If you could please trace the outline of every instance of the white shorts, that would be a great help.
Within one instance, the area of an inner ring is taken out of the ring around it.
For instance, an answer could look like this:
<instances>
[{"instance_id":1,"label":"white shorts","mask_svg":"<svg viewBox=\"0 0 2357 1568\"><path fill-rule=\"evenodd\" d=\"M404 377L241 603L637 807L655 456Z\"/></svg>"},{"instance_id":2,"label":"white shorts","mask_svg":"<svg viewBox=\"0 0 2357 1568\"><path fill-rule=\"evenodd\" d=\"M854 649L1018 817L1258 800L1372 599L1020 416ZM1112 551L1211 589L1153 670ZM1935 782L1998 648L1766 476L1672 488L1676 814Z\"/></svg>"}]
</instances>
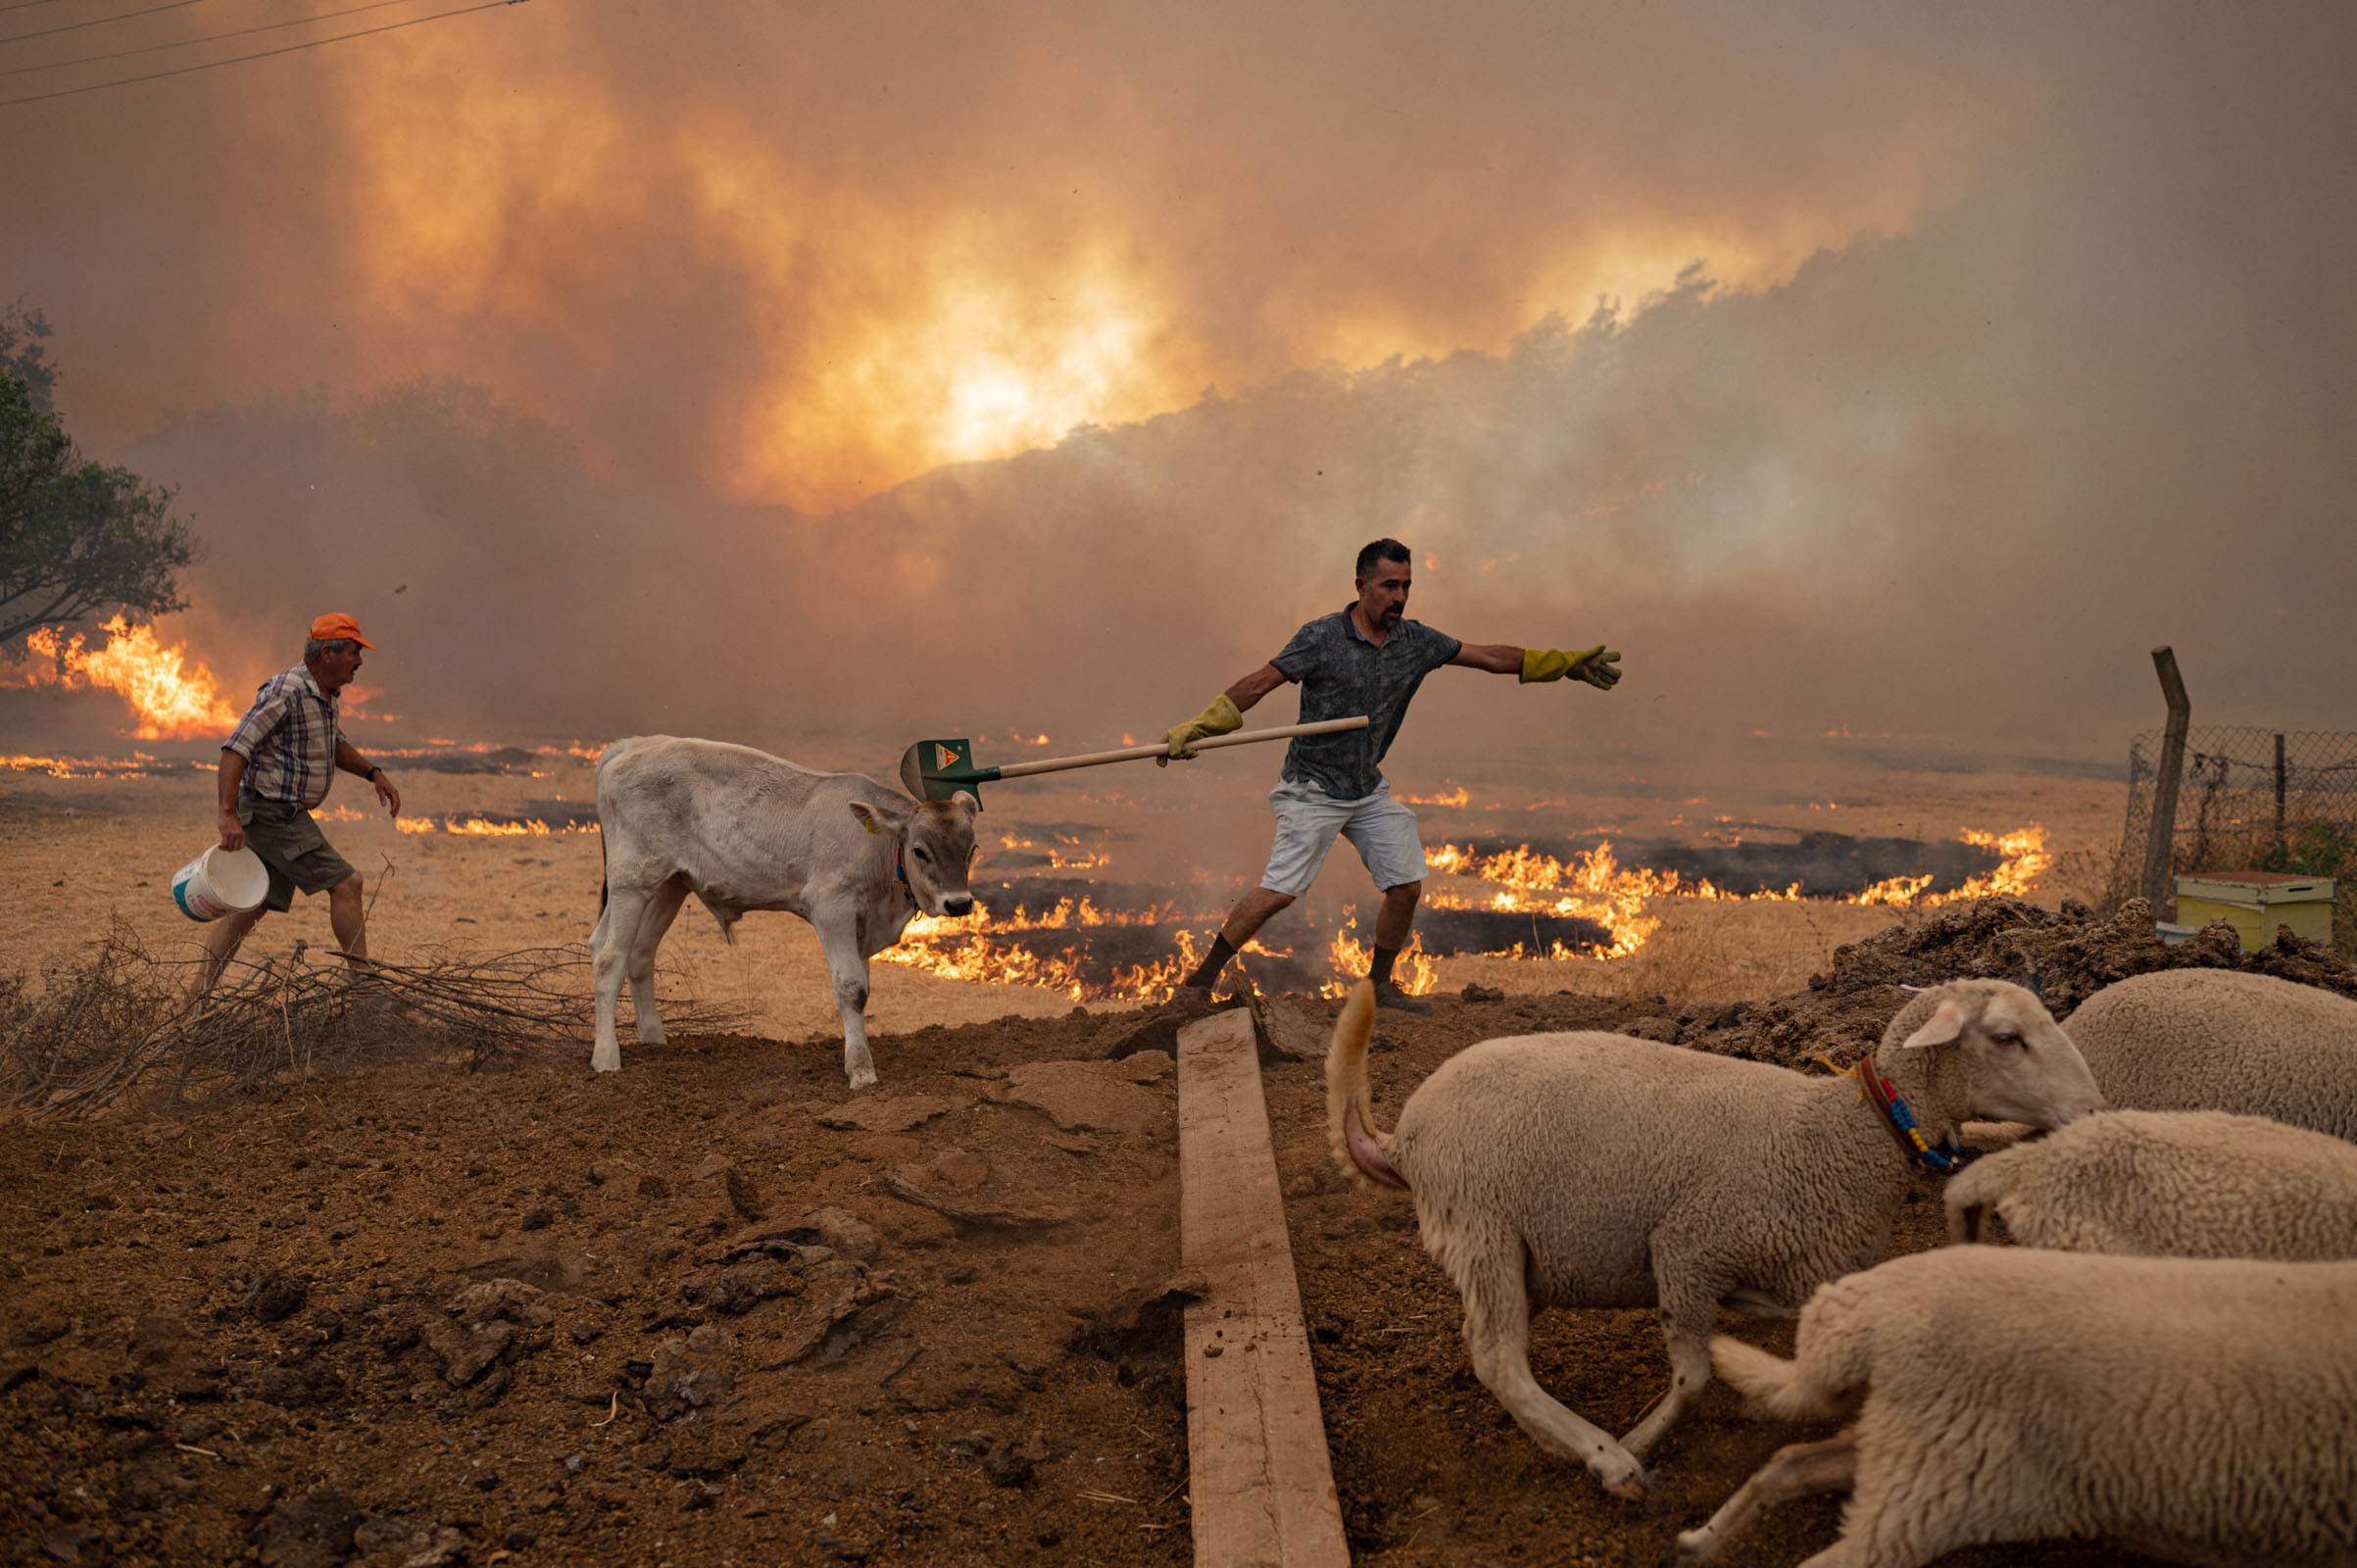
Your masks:
<instances>
[{"instance_id":1,"label":"white shorts","mask_svg":"<svg viewBox=\"0 0 2357 1568\"><path fill-rule=\"evenodd\" d=\"M1338 801L1307 782L1284 781L1269 796L1278 825L1271 858L1259 884L1265 890L1297 898L1313 884L1338 833L1351 842L1380 891L1422 880L1427 867L1414 814L1391 796L1387 782L1370 796L1351 801Z\"/></svg>"}]
</instances>

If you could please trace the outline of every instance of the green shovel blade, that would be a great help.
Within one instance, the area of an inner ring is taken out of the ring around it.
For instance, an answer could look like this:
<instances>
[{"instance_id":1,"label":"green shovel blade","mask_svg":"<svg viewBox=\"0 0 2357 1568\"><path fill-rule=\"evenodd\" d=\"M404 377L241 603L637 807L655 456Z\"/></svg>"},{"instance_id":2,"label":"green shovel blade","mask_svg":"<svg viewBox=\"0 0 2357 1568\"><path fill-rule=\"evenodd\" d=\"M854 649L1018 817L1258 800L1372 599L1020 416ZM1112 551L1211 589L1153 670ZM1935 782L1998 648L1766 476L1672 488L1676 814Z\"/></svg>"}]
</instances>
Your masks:
<instances>
[{"instance_id":1,"label":"green shovel blade","mask_svg":"<svg viewBox=\"0 0 2357 1568\"><path fill-rule=\"evenodd\" d=\"M902 760L900 772L904 786L913 798L931 801L947 801L961 793L971 796L979 807L979 784L1001 778L1000 768L979 768L973 765L971 742L965 738L922 740L907 750Z\"/></svg>"}]
</instances>

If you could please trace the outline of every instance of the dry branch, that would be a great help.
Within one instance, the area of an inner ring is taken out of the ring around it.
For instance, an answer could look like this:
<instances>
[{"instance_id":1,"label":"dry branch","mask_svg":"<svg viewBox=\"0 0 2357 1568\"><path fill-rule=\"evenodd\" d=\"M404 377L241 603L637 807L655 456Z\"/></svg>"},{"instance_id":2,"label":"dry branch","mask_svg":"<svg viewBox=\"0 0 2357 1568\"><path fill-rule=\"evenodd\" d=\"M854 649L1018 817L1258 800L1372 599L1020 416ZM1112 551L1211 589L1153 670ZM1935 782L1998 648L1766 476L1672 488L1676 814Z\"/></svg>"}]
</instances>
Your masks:
<instances>
[{"instance_id":1,"label":"dry branch","mask_svg":"<svg viewBox=\"0 0 2357 1568\"><path fill-rule=\"evenodd\" d=\"M291 955L251 961L232 959L209 995L193 995L198 960L160 960L121 922L105 941L49 966L37 982L22 972L0 977L0 1103L48 1115L82 1116L120 1103L136 1089L169 1086L172 1097L202 1096L399 1057L460 1059L473 1066L523 1050L585 1041L591 1033L590 963L585 949L566 947L479 956L434 949L414 962L347 961L333 951L316 956L300 942ZM744 1027L748 1014L737 1006L665 999L664 1019L673 1030L708 1033Z\"/></svg>"}]
</instances>

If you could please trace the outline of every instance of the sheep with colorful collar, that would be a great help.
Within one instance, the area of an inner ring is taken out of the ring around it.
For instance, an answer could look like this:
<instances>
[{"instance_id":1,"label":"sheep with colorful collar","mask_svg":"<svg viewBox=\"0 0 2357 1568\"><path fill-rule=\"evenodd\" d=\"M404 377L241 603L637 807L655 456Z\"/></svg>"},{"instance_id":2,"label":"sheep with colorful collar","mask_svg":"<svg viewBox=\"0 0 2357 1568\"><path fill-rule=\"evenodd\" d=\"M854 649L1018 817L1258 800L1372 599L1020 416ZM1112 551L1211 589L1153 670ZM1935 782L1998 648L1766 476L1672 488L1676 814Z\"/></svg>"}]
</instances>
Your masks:
<instances>
[{"instance_id":1,"label":"sheep with colorful collar","mask_svg":"<svg viewBox=\"0 0 2357 1568\"><path fill-rule=\"evenodd\" d=\"M1956 1130L1968 1116L2058 1126L2100 1106L2081 1055L2032 993L2007 982L1972 979L1917 995L1890 1025L1874 1056L1854 1074L1831 1078L1603 1033L1565 1033L1488 1040L1450 1058L1409 1097L1389 1136L1373 1123L1365 1059L1374 1002L1362 984L1338 1020L1327 1062L1332 1148L1345 1172L1412 1194L1424 1246L1450 1275L1464 1300L1464 1334L1476 1374L1543 1448L1588 1466L1615 1495L1642 1494L1645 1457L1710 1379L1708 1340L1719 1306L1787 1314L1820 1283L1880 1259L1916 1169L1949 1169ZM1660 1307L1673 1376L1667 1396L1618 1441L1546 1394L1528 1367L1528 1320L1543 1306Z\"/></svg>"}]
</instances>

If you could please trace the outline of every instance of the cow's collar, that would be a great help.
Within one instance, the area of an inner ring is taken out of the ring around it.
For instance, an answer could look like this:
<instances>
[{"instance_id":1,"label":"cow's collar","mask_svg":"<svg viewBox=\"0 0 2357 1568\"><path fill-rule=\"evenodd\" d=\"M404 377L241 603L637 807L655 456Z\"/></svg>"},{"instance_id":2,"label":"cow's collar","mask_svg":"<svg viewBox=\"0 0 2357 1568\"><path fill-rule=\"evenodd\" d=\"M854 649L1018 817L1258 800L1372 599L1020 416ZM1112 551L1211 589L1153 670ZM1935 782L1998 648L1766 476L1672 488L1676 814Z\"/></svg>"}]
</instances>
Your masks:
<instances>
[{"instance_id":1,"label":"cow's collar","mask_svg":"<svg viewBox=\"0 0 2357 1568\"><path fill-rule=\"evenodd\" d=\"M911 908L922 912L907 875L905 865L905 841L896 841L895 880Z\"/></svg>"}]
</instances>

